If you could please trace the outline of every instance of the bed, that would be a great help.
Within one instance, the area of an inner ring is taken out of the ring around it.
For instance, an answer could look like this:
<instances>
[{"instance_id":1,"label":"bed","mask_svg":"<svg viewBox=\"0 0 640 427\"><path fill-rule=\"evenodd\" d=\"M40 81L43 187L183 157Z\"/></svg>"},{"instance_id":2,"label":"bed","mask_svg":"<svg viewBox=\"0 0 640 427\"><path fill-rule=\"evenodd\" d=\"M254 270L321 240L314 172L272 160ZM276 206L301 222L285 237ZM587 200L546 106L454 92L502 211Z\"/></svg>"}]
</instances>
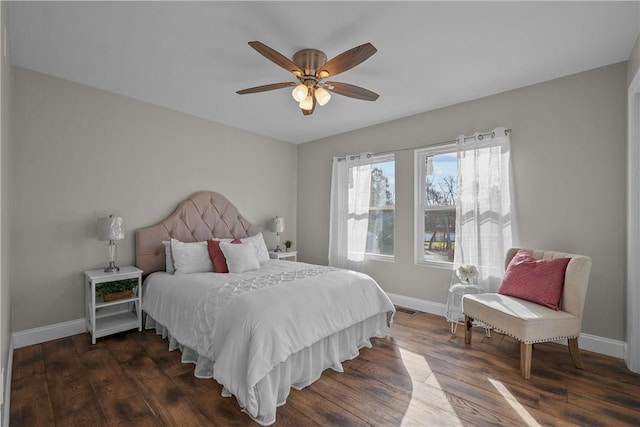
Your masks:
<instances>
[{"instance_id":1,"label":"bed","mask_svg":"<svg viewBox=\"0 0 640 427\"><path fill-rule=\"evenodd\" d=\"M276 408L285 403L291 388L301 389L317 380L326 368L342 372L341 362L356 357L362 347L371 347L370 338L386 336L395 312L393 304L374 280L365 274L343 269L282 260L264 260L266 248L260 229L245 219L225 197L216 192L199 192L179 204L171 215L157 224L136 230L136 265L145 272L142 308L145 314L145 328L153 328L169 341L169 351L180 349L183 363L195 363L194 375L199 378L213 378L223 386L223 396L234 396L245 413L261 425L270 425L276 421ZM226 251L255 251L256 258L260 258L259 268L237 273L235 256L228 255L229 273L181 270L167 274L167 267L178 268L177 252L167 251L166 246L182 251L182 244L191 243L190 247L204 245L196 242L215 242Z\"/></svg>"}]
</instances>

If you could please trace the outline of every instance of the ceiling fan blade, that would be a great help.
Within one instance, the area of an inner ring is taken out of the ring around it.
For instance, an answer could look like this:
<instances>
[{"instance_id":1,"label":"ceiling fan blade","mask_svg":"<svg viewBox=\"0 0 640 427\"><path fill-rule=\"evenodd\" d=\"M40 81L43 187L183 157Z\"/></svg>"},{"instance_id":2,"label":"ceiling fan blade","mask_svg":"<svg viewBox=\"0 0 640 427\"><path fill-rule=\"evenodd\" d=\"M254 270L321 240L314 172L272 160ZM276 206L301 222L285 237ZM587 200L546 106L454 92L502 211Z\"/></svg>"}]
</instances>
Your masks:
<instances>
[{"instance_id":1,"label":"ceiling fan blade","mask_svg":"<svg viewBox=\"0 0 640 427\"><path fill-rule=\"evenodd\" d=\"M240 90L235 93L239 94L248 94L261 92L279 89L298 85L300 83L294 82L285 82L281 83L276 83L265 85Z\"/></svg>"},{"instance_id":2,"label":"ceiling fan blade","mask_svg":"<svg viewBox=\"0 0 640 427\"><path fill-rule=\"evenodd\" d=\"M367 89L357 86L349 84L337 82L325 82L324 88L334 93L345 96L357 99L371 101L375 101L379 96L378 94Z\"/></svg>"},{"instance_id":3,"label":"ceiling fan blade","mask_svg":"<svg viewBox=\"0 0 640 427\"><path fill-rule=\"evenodd\" d=\"M252 41L247 43L258 52L271 61L283 68L291 72L297 76L301 76L305 73L296 64L286 57L273 49L262 43L258 41Z\"/></svg>"},{"instance_id":4,"label":"ceiling fan blade","mask_svg":"<svg viewBox=\"0 0 640 427\"><path fill-rule=\"evenodd\" d=\"M325 78L339 74L352 68L363 62L377 52L377 49L370 43L365 43L365 44L358 46L344 52L325 63L319 70L317 74L319 78Z\"/></svg>"}]
</instances>

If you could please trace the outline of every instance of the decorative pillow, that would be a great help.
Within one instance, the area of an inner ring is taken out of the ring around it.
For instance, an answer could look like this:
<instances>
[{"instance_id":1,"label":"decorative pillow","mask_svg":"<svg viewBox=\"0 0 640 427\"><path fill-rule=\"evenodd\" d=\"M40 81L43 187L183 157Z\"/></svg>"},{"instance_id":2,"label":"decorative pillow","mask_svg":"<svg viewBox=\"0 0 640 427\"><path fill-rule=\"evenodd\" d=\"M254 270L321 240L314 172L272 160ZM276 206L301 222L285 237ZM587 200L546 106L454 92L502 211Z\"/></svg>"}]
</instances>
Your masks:
<instances>
[{"instance_id":1,"label":"decorative pillow","mask_svg":"<svg viewBox=\"0 0 640 427\"><path fill-rule=\"evenodd\" d=\"M252 244L234 244L225 242L221 242L220 247L226 259L229 272L234 273L242 273L248 271L255 270L260 268L260 264L255 255L255 250Z\"/></svg>"},{"instance_id":2,"label":"decorative pillow","mask_svg":"<svg viewBox=\"0 0 640 427\"><path fill-rule=\"evenodd\" d=\"M165 254L166 267L165 271L168 273L173 274L175 270L174 267L173 263L173 259L171 251L171 242L169 241L162 241L163 246L164 244Z\"/></svg>"},{"instance_id":3,"label":"decorative pillow","mask_svg":"<svg viewBox=\"0 0 640 427\"><path fill-rule=\"evenodd\" d=\"M227 273L229 272L226 259L220 247L220 243L224 242L236 244L241 244L241 239L235 239L231 241L230 239L224 239L222 240L208 240L207 242L208 250L211 261L213 265L213 271L217 273Z\"/></svg>"},{"instance_id":4,"label":"decorative pillow","mask_svg":"<svg viewBox=\"0 0 640 427\"><path fill-rule=\"evenodd\" d=\"M257 259L261 264L269 261L270 259L267 247L262 234L260 233L253 236L241 239L242 243L250 243L254 246L255 254Z\"/></svg>"},{"instance_id":5,"label":"decorative pillow","mask_svg":"<svg viewBox=\"0 0 640 427\"><path fill-rule=\"evenodd\" d=\"M523 251L518 251L509 264L498 293L519 298L540 304L555 310L559 310L559 305L563 287L566 268L571 258L563 258L536 260L534 257Z\"/></svg>"},{"instance_id":6,"label":"decorative pillow","mask_svg":"<svg viewBox=\"0 0 640 427\"><path fill-rule=\"evenodd\" d=\"M175 274L183 274L203 272L209 272L213 271L213 266L209 254L207 246L207 242L195 242L187 243L181 242L175 239L171 239L171 251L173 258L173 263L175 270Z\"/></svg>"}]
</instances>

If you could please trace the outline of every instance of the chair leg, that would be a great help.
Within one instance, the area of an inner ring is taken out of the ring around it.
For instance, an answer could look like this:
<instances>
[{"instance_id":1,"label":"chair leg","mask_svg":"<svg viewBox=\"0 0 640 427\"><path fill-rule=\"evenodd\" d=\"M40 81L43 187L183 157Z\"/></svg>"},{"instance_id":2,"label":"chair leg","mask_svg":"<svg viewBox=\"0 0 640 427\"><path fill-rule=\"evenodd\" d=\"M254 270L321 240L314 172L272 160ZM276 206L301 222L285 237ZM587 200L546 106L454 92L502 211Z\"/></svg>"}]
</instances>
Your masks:
<instances>
[{"instance_id":1,"label":"chair leg","mask_svg":"<svg viewBox=\"0 0 640 427\"><path fill-rule=\"evenodd\" d=\"M578 344L578 338L572 338L568 340L568 346L571 358L573 362L575 367L579 369L584 369L584 366L582 362Z\"/></svg>"},{"instance_id":2,"label":"chair leg","mask_svg":"<svg viewBox=\"0 0 640 427\"><path fill-rule=\"evenodd\" d=\"M521 373L522 377L526 380L530 379L531 362L532 354L532 344L527 344L521 341L520 346L520 359Z\"/></svg>"},{"instance_id":3,"label":"chair leg","mask_svg":"<svg viewBox=\"0 0 640 427\"><path fill-rule=\"evenodd\" d=\"M473 319L466 315L465 316L465 343L467 344L471 344L472 330Z\"/></svg>"}]
</instances>

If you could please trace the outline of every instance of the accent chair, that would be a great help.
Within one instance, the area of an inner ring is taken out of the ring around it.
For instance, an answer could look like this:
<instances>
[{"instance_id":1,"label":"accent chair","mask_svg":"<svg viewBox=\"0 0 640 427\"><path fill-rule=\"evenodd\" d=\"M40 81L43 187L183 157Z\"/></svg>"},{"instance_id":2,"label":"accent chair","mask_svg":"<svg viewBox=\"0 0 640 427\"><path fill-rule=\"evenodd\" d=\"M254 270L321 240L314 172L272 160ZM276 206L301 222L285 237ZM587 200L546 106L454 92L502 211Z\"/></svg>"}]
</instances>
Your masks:
<instances>
[{"instance_id":1,"label":"accent chair","mask_svg":"<svg viewBox=\"0 0 640 427\"><path fill-rule=\"evenodd\" d=\"M563 286L558 311L534 302L498 293L490 293L465 295L462 300L462 310L465 316L465 344L471 344L473 320L476 320L520 341L520 365L522 377L526 380L530 378L532 350L535 343L567 339L569 352L575 367L583 370L583 364L580 355L578 341L581 329L583 310L592 262L590 257L553 251L511 248L506 255L505 266L508 267L513 257L521 250L531 255L536 260L564 258L570 258L565 270Z\"/></svg>"}]
</instances>

